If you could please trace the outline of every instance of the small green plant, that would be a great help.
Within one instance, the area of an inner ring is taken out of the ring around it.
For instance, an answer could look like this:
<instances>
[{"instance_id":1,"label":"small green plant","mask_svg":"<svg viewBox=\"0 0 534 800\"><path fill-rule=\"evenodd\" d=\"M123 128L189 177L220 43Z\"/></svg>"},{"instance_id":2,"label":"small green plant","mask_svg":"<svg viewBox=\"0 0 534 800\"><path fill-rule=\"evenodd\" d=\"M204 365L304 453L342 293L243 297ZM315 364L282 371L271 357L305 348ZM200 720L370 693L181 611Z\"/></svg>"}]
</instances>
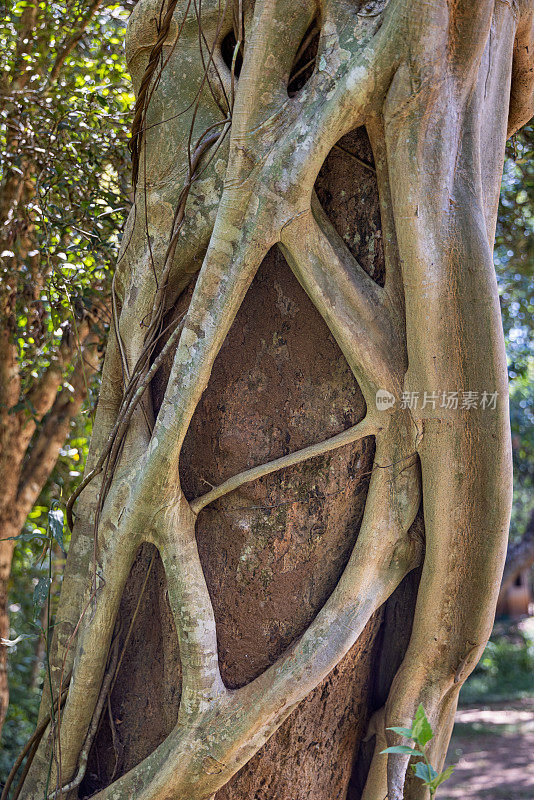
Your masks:
<instances>
[{"instance_id":1,"label":"small green plant","mask_svg":"<svg viewBox=\"0 0 534 800\"><path fill-rule=\"evenodd\" d=\"M385 748L381 753L388 754L408 755L420 759L410 765L415 774L429 790L431 799L435 797L438 787L451 776L455 767L449 766L443 771L438 773L431 764L426 753L426 748L434 735L433 731L421 703L418 708L411 728L399 727L391 727L387 729L414 741L416 747L402 745Z\"/></svg>"}]
</instances>

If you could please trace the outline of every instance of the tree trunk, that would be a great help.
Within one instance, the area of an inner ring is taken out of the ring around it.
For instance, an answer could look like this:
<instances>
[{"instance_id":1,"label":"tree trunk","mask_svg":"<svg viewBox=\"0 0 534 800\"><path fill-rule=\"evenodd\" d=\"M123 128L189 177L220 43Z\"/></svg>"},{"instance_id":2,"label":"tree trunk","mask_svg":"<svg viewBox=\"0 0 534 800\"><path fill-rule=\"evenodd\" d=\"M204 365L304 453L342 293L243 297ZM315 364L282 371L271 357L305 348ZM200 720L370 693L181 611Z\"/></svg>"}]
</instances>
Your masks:
<instances>
[{"instance_id":1,"label":"tree trunk","mask_svg":"<svg viewBox=\"0 0 534 800\"><path fill-rule=\"evenodd\" d=\"M13 358L13 374L10 382L15 385L15 391L2 393L5 405L0 417L0 483L3 489L0 505L0 641L0 733L9 703L9 690L7 672L8 649L3 640L9 640L10 631L8 606L9 582L16 537L21 534L28 515L38 498L57 461L60 450L66 440L73 420L80 411L87 394L87 382L98 368L97 337L87 330L83 343L83 347L70 377L70 387L61 389L62 377L61 370L55 369L52 377L45 375L40 386L33 394L35 416L30 417L27 410L17 411L14 407L18 399L17 384L18 370Z\"/></svg>"},{"instance_id":2,"label":"tree trunk","mask_svg":"<svg viewBox=\"0 0 534 800\"><path fill-rule=\"evenodd\" d=\"M354 546L361 521L374 454L372 438L249 484L201 513L196 527L200 554L214 606L223 679L230 688L243 686L264 671L308 626L334 588ZM216 361L210 381L193 418L183 451L184 489L191 499L250 464L262 463L307 446L356 424L366 412L363 397L340 349L280 253L272 250L263 262ZM370 619L364 633L334 671L314 690L261 750L216 796L221 800L254 797L258 800L345 797L354 761L375 704L374 688L383 611ZM176 725L180 695L180 663L168 605L164 573L159 558L151 570L142 614L138 616L111 699L111 712L116 720L115 749L107 709L90 758L81 794L92 794L149 755ZM384 263L377 189L371 149L364 130L345 137L328 157L317 184L317 191L337 228L369 274L383 282ZM131 618L152 553L143 549L136 560L120 610L123 632ZM160 407L171 364L153 382L154 407ZM185 297L174 314L184 309Z\"/></svg>"},{"instance_id":3,"label":"tree trunk","mask_svg":"<svg viewBox=\"0 0 534 800\"><path fill-rule=\"evenodd\" d=\"M511 467L505 355L491 251L508 119L502 98L512 96L511 130L529 114L532 83L524 48L531 45L532 4L378 1L348 6L279 0L233 5L203 4L201 18L182 4L141 0L130 20L127 53L137 94L132 149L136 206L127 224L116 279L117 327L110 339L88 470L83 484L55 628L53 652L54 697L61 696L73 669L67 700L58 718L46 686L41 711L42 730L50 713L53 728L36 753L22 796L36 800L48 791L105 799L180 800L318 797L421 800L429 795L422 782L406 777L409 754L380 752L407 740L390 726L408 726L423 703L435 732L427 753L438 771L443 765L460 687L480 657L490 632L503 567L511 497Z\"/></svg>"}]
</instances>

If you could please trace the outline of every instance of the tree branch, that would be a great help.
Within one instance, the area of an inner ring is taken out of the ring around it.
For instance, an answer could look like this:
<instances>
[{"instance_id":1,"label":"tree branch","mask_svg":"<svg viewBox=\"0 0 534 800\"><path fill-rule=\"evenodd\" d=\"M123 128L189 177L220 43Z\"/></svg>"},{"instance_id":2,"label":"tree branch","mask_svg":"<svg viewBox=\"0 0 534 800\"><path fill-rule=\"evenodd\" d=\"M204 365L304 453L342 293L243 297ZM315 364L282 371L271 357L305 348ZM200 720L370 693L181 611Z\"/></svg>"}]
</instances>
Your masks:
<instances>
[{"instance_id":1,"label":"tree branch","mask_svg":"<svg viewBox=\"0 0 534 800\"><path fill-rule=\"evenodd\" d=\"M25 56L31 51L33 39L39 11L39 3L35 0L30 0L23 10L20 21L21 26L17 36L17 45L15 57L15 61L10 89L19 91L25 87L32 73L32 69L27 67Z\"/></svg>"},{"instance_id":2,"label":"tree branch","mask_svg":"<svg viewBox=\"0 0 534 800\"><path fill-rule=\"evenodd\" d=\"M17 415L20 426L20 445L26 451L36 430L37 425L44 417L52 409L63 381L65 368L80 347L83 349L85 340L90 335L88 321L84 321L82 325L78 326L77 337L71 336L70 332L64 332L59 349L53 356L50 364L39 379L35 382L30 390L23 400L25 406ZM80 364L83 368L83 355L80 355Z\"/></svg>"},{"instance_id":3,"label":"tree branch","mask_svg":"<svg viewBox=\"0 0 534 800\"><path fill-rule=\"evenodd\" d=\"M70 330L64 330L59 348L49 366L38 381L37 380L25 398L38 421L42 419L51 409L62 381L64 371L67 365L74 357L78 349L84 347L86 338L89 334L90 328L88 319L77 325L77 333L75 337ZM90 342L95 342L93 337Z\"/></svg>"},{"instance_id":4,"label":"tree branch","mask_svg":"<svg viewBox=\"0 0 534 800\"><path fill-rule=\"evenodd\" d=\"M480 390L487 386L500 399L494 408L444 410L420 405L413 415L423 431L416 445L421 464L426 542L425 558L408 648L390 689L386 706L386 726L405 726L422 703L434 728L449 732L460 687L478 661L490 634L504 559L511 503L511 453L508 411L506 359L490 240L495 218L505 143L505 121L501 99L507 93L512 45L509 5L496 4L492 28L478 14L489 7L484 1L472 19L476 25L470 62L467 37L463 42L448 41L458 33L442 20L436 29L420 19L419 8L426 14L447 10L447 3L424 4L411 11L409 49L391 84L383 109L389 173L405 293L408 360L405 389L423 395L448 390ZM387 758L388 797L402 800L409 757L393 752ZM429 744L431 761L439 771L446 754L446 734ZM499 54L493 69L479 59L484 47ZM402 737L388 730L388 745L402 744ZM440 54L457 46L454 63ZM370 786L363 797L375 800L377 788Z\"/></svg>"},{"instance_id":5,"label":"tree branch","mask_svg":"<svg viewBox=\"0 0 534 800\"><path fill-rule=\"evenodd\" d=\"M293 453L244 471L232 477L210 491L192 501L190 505L193 513L197 514L209 504L230 492L234 491L244 484L258 479L270 474L275 471L289 467L308 459L313 458L376 433L381 429L376 420L369 416L363 420L345 431L319 443L307 447Z\"/></svg>"},{"instance_id":6,"label":"tree branch","mask_svg":"<svg viewBox=\"0 0 534 800\"><path fill-rule=\"evenodd\" d=\"M163 519L158 521L158 531L154 541L159 547L166 575L169 600L178 636L182 674L182 686L178 724L191 725L192 719L206 711L215 698L227 695L219 670L216 624L211 600L199 556L195 534L195 518L182 495L177 501L171 502L163 509Z\"/></svg>"},{"instance_id":7,"label":"tree branch","mask_svg":"<svg viewBox=\"0 0 534 800\"><path fill-rule=\"evenodd\" d=\"M406 365L406 358L401 329L403 324L389 304L387 295L358 264L318 203L314 201L312 214L300 215L282 229L281 246L291 268L330 329L360 385L368 404L373 402L377 389L386 389L399 398Z\"/></svg>"},{"instance_id":8,"label":"tree branch","mask_svg":"<svg viewBox=\"0 0 534 800\"><path fill-rule=\"evenodd\" d=\"M51 69L49 76L49 83L54 82L58 77L63 64L70 53L81 39L88 25L102 4L103 0L93 0L89 7L78 23L76 32L71 37L61 44Z\"/></svg>"},{"instance_id":9,"label":"tree branch","mask_svg":"<svg viewBox=\"0 0 534 800\"><path fill-rule=\"evenodd\" d=\"M5 318L1 321L0 330L0 415L6 413L18 402L20 391L20 374L17 356L17 350L11 339L11 333L9 323L7 325Z\"/></svg>"},{"instance_id":10,"label":"tree branch","mask_svg":"<svg viewBox=\"0 0 534 800\"><path fill-rule=\"evenodd\" d=\"M532 53L534 49L534 10L531 4L522 2L520 16L515 37L512 68L512 77L507 136L509 138L531 119L534 114L534 71L532 67Z\"/></svg>"},{"instance_id":11,"label":"tree branch","mask_svg":"<svg viewBox=\"0 0 534 800\"><path fill-rule=\"evenodd\" d=\"M97 335L91 335L86 341L82 352L69 379L72 390L66 387L57 394L50 410L40 429L34 442L28 459L22 470L17 497L20 517L25 520L56 463L59 452L67 437L72 420L77 416L87 395L87 379L98 370Z\"/></svg>"}]
</instances>

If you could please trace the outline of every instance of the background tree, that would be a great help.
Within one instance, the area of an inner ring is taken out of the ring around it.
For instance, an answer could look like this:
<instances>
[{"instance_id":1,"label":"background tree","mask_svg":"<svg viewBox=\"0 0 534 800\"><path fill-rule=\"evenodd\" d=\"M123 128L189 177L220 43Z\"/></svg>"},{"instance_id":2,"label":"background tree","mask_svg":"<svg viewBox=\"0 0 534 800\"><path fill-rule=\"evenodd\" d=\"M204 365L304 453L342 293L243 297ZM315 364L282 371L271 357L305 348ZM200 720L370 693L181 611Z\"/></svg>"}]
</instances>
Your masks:
<instances>
[{"instance_id":1,"label":"background tree","mask_svg":"<svg viewBox=\"0 0 534 800\"><path fill-rule=\"evenodd\" d=\"M335 208L329 207L329 203L332 198L328 199L328 179L327 181L328 173L328 166L323 172L323 180L326 180L326 189L322 187L320 181L316 186L317 191L320 197L321 197L321 190L323 190L323 197L321 198L323 206L327 207L331 217L335 217ZM136 425L134 425L134 431L142 442L142 436L139 436L142 430L142 425L146 425L150 426L151 422L150 421L150 417L149 415L150 409L145 406L143 415L144 417L144 422L140 415L137 415ZM123 307L123 316L120 318L123 323L125 331L127 331L129 336L131 335L134 340L135 340L137 333L137 347L139 347L139 334L134 327L128 327L128 314L124 315L124 305ZM87 756L86 749L91 745L92 741L92 737L90 734L88 738L85 743L84 748L80 757L80 763L78 773L79 775L81 769L82 773L85 769L85 765L84 762ZM113 677L110 679L114 681L113 674L114 669L116 669L117 665L116 660L112 658L111 665L114 665L113 670L109 668L103 683L101 687L107 687L106 691L110 689L108 677L110 675ZM116 752L116 759L115 768L111 769L109 774L106 776L101 773L98 775L97 773L97 780L104 780L104 784L106 782L106 778L112 780L114 776L114 772L116 771L118 764L117 765L118 756ZM219 771L218 772L219 763L212 764L211 761L207 766L203 763L203 769L211 775L213 774L217 775ZM375 13L377 8L367 9L362 9L362 14L360 15L364 18L367 17L372 19L373 18L380 15ZM193 262L194 264L195 246L198 251L202 252L202 242L198 243L199 242L194 242L191 244L187 237L183 237L187 240L187 246L190 246L193 253ZM156 217L156 225L158 220L158 216L156 213L153 217L152 211L164 211L164 206L161 202L159 210L156 205L155 209L149 205L150 211L151 212L147 215L149 220L153 221ZM124 651L125 644L126 643L131 633L132 627L132 623L131 622L130 625L126 625L126 630L127 630L126 634L122 634L123 636L122 646ZM170 653L176 653L176 648L171 646L172 642L172 634L169 634L166 638L167 643L167 647ZM115 726L112 713L110 713L110 735L115 742L114 733L116 733ZM353 152L353 158L355 155L357 160L358 158L360 162L362 161L367 164L367 168L372 165L370 161L371 156L369 152L367 154L367 162L365 158L362 158ZM201 202L198 204L201 205L204 203L204 209L205 207L206 194L202 195L202 191L206 192L206 190L210 188L206 184L202 185L200 194L201 196ZM153 376L147 372L148 366L141 364L141 376L137 375L137 380L143 381L144 379L142 376L143 368L146 376L148 373L148 378ZM351 148L349 142L343 142L343 144L338 145L338 149L341 148L341 152L345 152L347 148L350 154ZM136 342L134 341L133 342L128 339L127 349L128 347L128 353L135 352ZM134 753L134 759L139 752L135 753L135 746L136 745L132 746L132 742L129 742L128 754L130 758ZM235 132L235 127L236 121L234 116L232 136L233 141L239 141L238 135ZM149 554L147 568L148 566L148 571L152 570L154 562L153 556ZM139 277L139 273L135 275L136 280L134 284L134 289L138 290L142 284L138 283L137 280ZM99 695L99 699L97 705L97 712L101 708L100 701L100 696L105 698L105 694L106 693L102 694L102 688ZM312 616L322 603L320 597L317 601L315 606L315 612L312 608ZM193 151L193 164L190 163L189 168L190 174L193 165L195 165L195 155L198 159L197 153ZM140 599L137 597L134 604L132 605L132 609L135 611L139 604ZM298 721L296 724L295 720L298 716L298 714L292 716L290 722L292 721L292 724L298 726ZM276 649L280 650L283 649L283 642L278 641L276 644L277 645ZM330 240L333 238L336 242L334 233L329 229L327 228L329 235ZM146 265L145 269L150 268L152 265L149 257L146 260ZM315 206L315 213L320 220L321 218L321 213L319 209ZM194 474L192 470L188 468L187 461L186 466L185 472L189 475ZM158 402L157 387L155 387L155 398L156 408L159 403ZM112 450L109 454L111 459L111 457L118 459L117 450L114 454ZM274 659L279 653L275 652L268 655L270 660ZM353 397L352 408L355 412L358 406ZM182 696L182 708L186 707L187 711L187 695L185 702ZM220 776L216 778L212 778L208 779L214 781L217 785L217 781L221 781L222 779ZM145 157L145 163L143 166L143 161L141 158L141 170L146 169L146 155ZM197 488L196 492L193 488L193 490L187 493L193 496L199 492ZM182 662L182 668L184 665L184 652L182 647L181 657L182 656L181 660ZM219 626L218 634L219 632L219 638L221 638L221 627L224 627L224 619L223 624ZM335 250L330 256L335 260L337 254ZM330 581L332 584L332 580L335 584L336 576L330 576ZM238 792L239 797L239 791L243 791L239 789L239 785L236 786L238 787L234 786L234 791ZM124 616L128 617L128 609L123 609L126 613L121 615L121 617ZM130 302L124 304L127 305L133 305L133 301L130 294ZM146 304L145 298L141 297L140 307L143 308L143 301L144 299ZM252 776L251 780L254 780L254 767L251 767ZM144 579L140 582L140 589L145 585ZM188 669L191 668L191 664L187 664L187 652L186 655L186 665ZM165 733L162 729L158 734L160 738L164 738L160 735ZM164 258L159 261L160 265L166 263ZM313 312L310 309L307 314L308 319ZM115 370L115 376L114 378L112 372L112 383L116 378L117 373ZM150 47L147 45L150 43L144 45L146 50L150 51ZM144 320L143 316L137 318L137 324L139 324L139 319ZM156 264L158 255L161 259L161 253L156 253ZM290 639L294 638L295 632L293 632L293 635L288 637L290 641ZM176 704L177 700L176 695L174 698L175 707L177 708ZM178 665L174 664L175 670L179 670ZM176 284L173 284L173 291L176 291ZM138 563L140 563L142 569L142 561L143 555ZM175 600L176 602L176 597L173 598L171 597L174 606ZM298 271L298 263L296 266L293 264L294 268ZM347 441L347 437L343 437L341 441ZM184 629L182 627L181 631L183 639L184 632L183 634ZM73 731L74 735L79 735L79 732ZM158 759L152 758L151 764ZM134 219L134 231L136 230L135 221L135 216ZM391 261L389 262L390 270L390 276L391 274ZM272 785L267 791L273 791ZM144 347L146 341L145 337L142 338L144 339L143 345ZM186 456L187 454L187 449L185 445L184 445ZM238 93L237 97L239 98L239 92L240 90L238 85ZM360 142L360 146L364 146L364 142ZM140 218L143 219L144 214L140 214ZM101 500L97 500L97 508ZM132 58L136 56L135 51L132 55ZM257 764L256 766L256 775L258 775ZM303 279L303 277L301 272L300 276L304 281L305 275ZM382 648L383 653L388 648ZM91 723L90 727L90 731L92 730L93 726ZM129 266L132 266L132 262L129 258L130 262ZM120 643L120 639L116 639L115 641ZM360 669L360 677L364 677L363 676ZM139 312L139 305L136 309L137 312ZM322 687L323 694L325 690L325 687ZM180 209L180 204L178 201L178 209ZM163 393L161 389L160 400ZM179 633L180 635L180 625L178 625ZM195 718L194 710L193 712L192 717ZM121 771L125 768L123 763ZM227 787L228 791L232 791L232 789ZM231 85L226 87L231 90ZM354 152L354 143L353 141L352 146ZM317 297L314 297L314 299L317 303ZM213 424L213 418L209 421ZM199 526L202 524L199 518ZM132 615L135 621L135 613ZM60 620L60 626L63 622L63 620ZM302 687L300 687L300 691L304 691ZM149 329L150 334L150 322L148 325ZM137 233L139 233L139 226L137 229ZM194 269L191 269L191 273L195 271ZM150 343L152 349L154 344ZM148 256L151 256L151 253L149 251ZM150 293L147 294L150 300ZM133 738L135 742L135 735L134 733ZM340 245L338 245L338 253L339 251ZM184 302L188 298L183 298ZM257 304L261 307L261 302ZM195 449L193 446L193 456ZM184 469L183 462L182 463L182 469ZM198 510L198 505L197 505L195 510ZM115 514L115 519L117 519L117 514ZM133 592L135 596L135 586ZM176 611L176 606L172 609ZM369 700L369 695L367 695L367 700ZM141 426L141 430L140 432L139 423ZM147 149L150 153L150 150L147 146ZM313 231L312 233L312 242L313 240ZM199 465L205 468L205 465ZM256 529L256 534L258 533L258 529ZM169 639L171 640L171 644L169 644ZM332 166L330 163L329 167L332 168ZM154 51L152 51L152 55L154 55ZM325 179L325 171L327 175ZM335 202L331 205L335 206ZM326 226L326 222L322 223ZM128 243L129 239L126 239L127 243ZM134 246L131 250L135 250ZM235 375L235 371L231 373ZM206 561L206 553L204 557ZM220 578L220 574L216 577ZM361 717L365 717L364 713ZM446 739L446 735L442 738ZM365 432L365 427L362 431ZM129 591L132 591L131 586ZM255 671L258 669L258 664ZM98 717L98 712L95 716ZM397 769L400 766L397 764ZM157 22L157 15L155 18ZM141 197L141 204L143 201ZM291 238L290 240L290 247L291 245ZM428 559L428 552L427 554L427 561ZM206 570L206 564L204 564L205 568ZM68 722L67 724L67 731L68 729ZM290 251L289 255L292 256ZM122 292L125 290L121 289L121 291ZM202 123L205 120L201 120ZM188 261L185 258L184 261ZM209 261L205 262L209 264ZM127 269L126 271L126 277L127 275ZM339 329L338 331L337 331L339 336ZM147 415L149 418L147 421ZM183 479L187 481L187 478ZM361 537L361 531L360 533L360 539ZM80 551L78 548L78 554ZM168 569L166 569L166 570L168 574ZM265 580L265 576L262 578ZM440 747L443 747L442 743ZM114 787L115 791L117 787ZM188 345L187 341L185 344ZM144 557L147 558L146 554ZM330 19L326 21L331 21ZM297 69L295 72L299 71ZM290 261L292 260L290 256ZM183 267L183 262L181 266ZM377 275L373 277L378 277ZM111 359L109 360L113 363ZM201 426L202 428L202 424L200 422ZM360 646L362 643L360 641ZM168 656L171 658L173 656ZM172 685L172 680L170 682ZM343 253L342 247L341 250ZM147 337L149 340L150 341L149 337ZM91 592L94 593L94 590ZM61 775L58 776L61 778ZM240 149L238 146L238 150ZM152 200L152 196L150 199ZM285 244L287 245L287 241ZM360 427L360 431L362 430ZM315 453L316 451L312 451ZM373 785L371 782L371 786ZM134 263L135 265L135 258ZM145 360L146 362L146 355ZM209 420L209 413L208 418ZM324 425L323 430L324 432ZM209 555L208 560L209 562ZM208 568L209 570L209 563ZM186 687L187 689L187 682ZM261 775L261 768L260 773ZM502 28L501 31L502 34ZM221 67L222 70L222 64ZM199 143L202 144L202 142ZM365 153L362 154L365 155ZM338 222L339 225L339 219ZM194 227L193 230L194 233ZM157 236L156 239L157 242ZM217 250L214 251L217 252ZM140 293L143 294L143 292ZM349 361L350 364L350 358ZM201 531L198 532L201 533ZM160 579L161 582L161 576ZM220 614L220 608L219 611ZM183 625L183 619L182 622ZM190 636L190 630L189 633ZM164 639L165 642L165 636ZM390 672L391 675L391 669ZM131 692L131 686L130 689ZM387 694L387 688L386 691ZM173 722L173 720L170 721ZM94 731L93 734L94 737ZM264 766L265 769L265 763ZM104 770L105 773L105 767ZM398 786L397 789L398 792ZM142 33L142 28L141 31ZM320 59L319 62L320 64ZM245 73L246 75L246 70ZM263 95L262 98L263 100ZM157 119L157 114L156 117ZM142 149L141 152L142 154ZM190 175L191 178L191 173ZM133 235L132 238L133 240ZM213 239L212 242L213 244ZM292 245L295 246L297 245ZM256 289L257 291L257 286ZM198 293L197 296L198 298ZM257 303L257 298L256 301ZM158 335L159 337L159 332ZM364 393L365 395L365 390ZM112 466L113 468L113 463ZM391 627L390 630L391 632ZM403 637L398 637L401 638ZM241 678L242 680L242 675ZM461 681L456 681L459 682ZM171 738L173 737L168 737ZM98 762L98 757L97 760ZM380 767L379 770L380 772ZM139 775L139 770L138 773Z\"/></svg>"},{"instance_id":2,"label":"background tree","mask_svg":"<svg viewBox=\"0 0 534 800\"><path fill-rule=\"evenodd\" d=\"M509 549L502 587L502 592L512 583L520 572L534 563L534 390L533 335L534 306L533 299L534 230L534 128L527 125L510 143L504 172L496 240L495 261L500 287L504 326L509 363L512 438L514 465L514 503L511 524Z\"/></svg>"},{"instance_id":3,"label":"background tree","mask_svg":"<svg viewBox=\"0 0 534 800\"><path fill-rule=\"evenodd\" d=\"M7 604L8 583L15 541L55 465L61 449L88 394L99 363L109 317L110 264L115 251L114 238L125 200L124 110L130 105L117 34L125 14L122 5L98 2L20 2L4 6L0 28L3 70L0 82L0 147L1 151L0 238L1 275L0 296L0 524L0 637L9 639ZM7 708L6 648L0 645L0 727ZM105 132L100 125L103 113L106 117Z\"/></svg>"}]
</instances>

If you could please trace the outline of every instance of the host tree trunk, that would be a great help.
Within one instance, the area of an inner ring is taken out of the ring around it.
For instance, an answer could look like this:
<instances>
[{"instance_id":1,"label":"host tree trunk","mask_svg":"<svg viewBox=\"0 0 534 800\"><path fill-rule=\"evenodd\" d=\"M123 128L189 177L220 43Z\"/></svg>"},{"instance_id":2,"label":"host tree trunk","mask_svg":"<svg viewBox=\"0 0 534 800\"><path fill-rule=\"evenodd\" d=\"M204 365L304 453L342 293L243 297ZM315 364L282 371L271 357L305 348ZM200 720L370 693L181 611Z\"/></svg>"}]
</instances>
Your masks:
<instances>
[{"instance_id":1,"label":"host tree trunk","mask_svg":"<svg viewBox=\"0 0 534 800\"><path fill-rule=\"evenodd\" d=\"M490 632L505 554L511 496L511 468L505 357L492 250L505 139L531 115L533 3L393 0L359 3L259 0L255 4L140 0L128 25L127 54L137 93L132 145L135 205L126 227L115 282L115 325L108 349L88 471L74 514L76 521L54 633L51 689L45 686L40 731L52 717L25 783L23 798L57 796L155 800L348 798L424 798L424 788L405 779L408 756L381 756L384 745L403 743L387 726L408 724L422 702L435 730L430 759L438 769L443 763L461 685L478 660Z\"/></svg>"}]
</instances>

